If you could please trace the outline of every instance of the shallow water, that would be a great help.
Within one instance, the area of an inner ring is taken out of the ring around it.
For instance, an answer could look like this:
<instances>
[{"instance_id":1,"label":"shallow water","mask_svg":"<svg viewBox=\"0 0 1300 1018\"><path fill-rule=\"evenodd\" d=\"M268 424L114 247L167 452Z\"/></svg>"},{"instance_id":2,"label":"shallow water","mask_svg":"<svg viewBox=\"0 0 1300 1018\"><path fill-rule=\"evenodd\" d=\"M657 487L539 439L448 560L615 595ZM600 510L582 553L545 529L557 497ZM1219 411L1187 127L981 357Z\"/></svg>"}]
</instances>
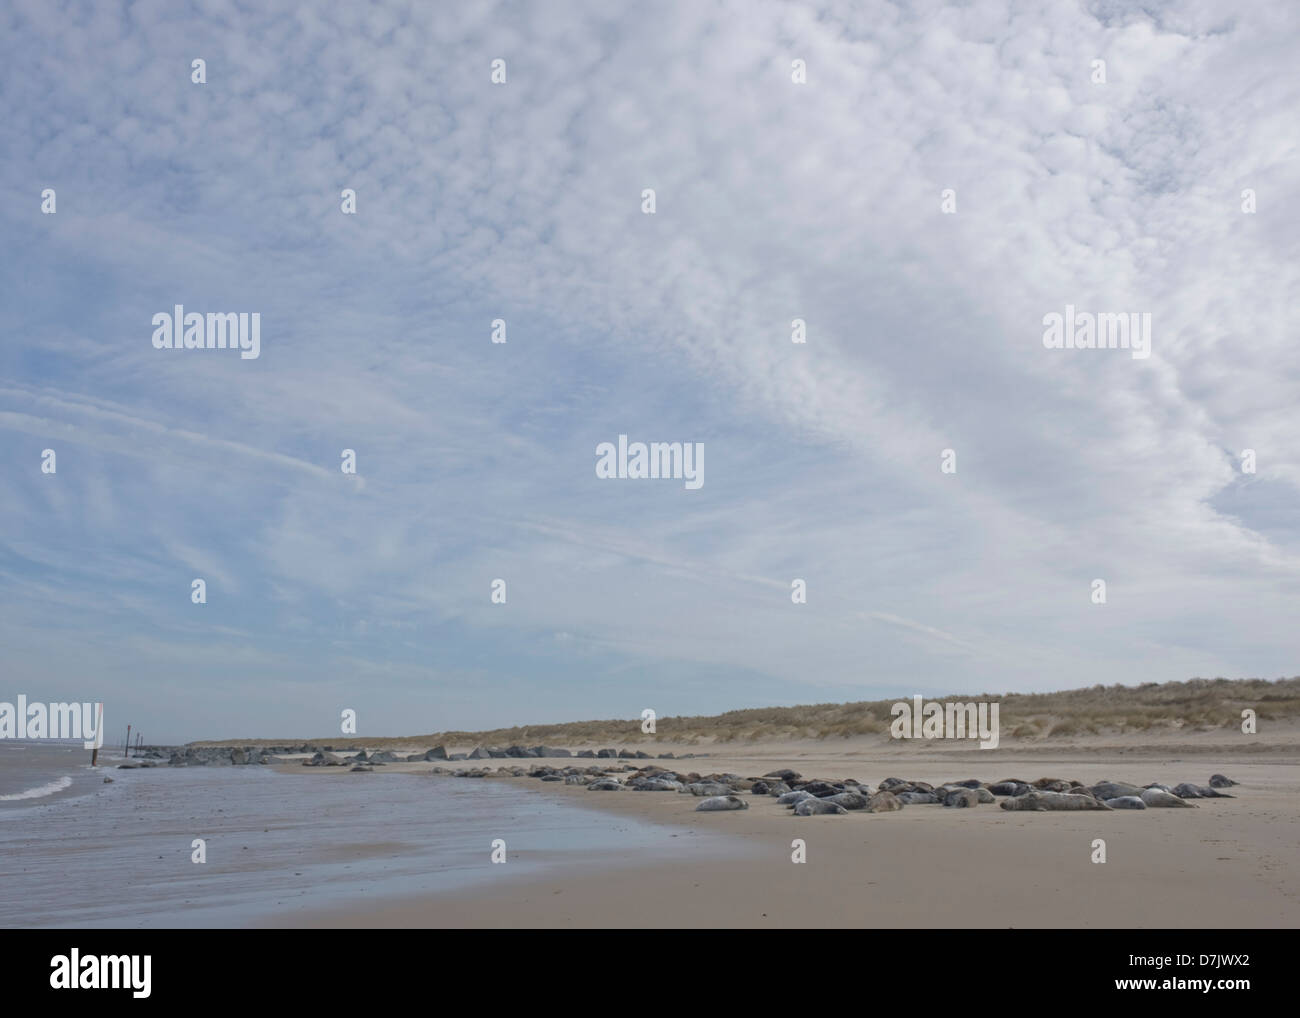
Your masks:
<instances>
[{"instance_id":1,"label":"shallow water","mask_svg":"<svg viewBox=\"0 0 1300 1018\"><path fill-rule=\"evenodd\" d=\"M62 771L46 757L20 781L12 780L21 766L12 759L0 767L20 793L72 773L72 786L47 797L0 802L0 926L151 927L242 926L295 911L412 894L425 895L536 875L550 867L631 865L656 858L722 854L732 840L647 823L581 806L511 782L389 773L284 774L265 766ZM507 863L493 864L490 858L495 838L506 842ZM206 863L192 862L193 840L206 841ZM0 746L0 760L15 746Z\"/></svg>"}]
</instances>

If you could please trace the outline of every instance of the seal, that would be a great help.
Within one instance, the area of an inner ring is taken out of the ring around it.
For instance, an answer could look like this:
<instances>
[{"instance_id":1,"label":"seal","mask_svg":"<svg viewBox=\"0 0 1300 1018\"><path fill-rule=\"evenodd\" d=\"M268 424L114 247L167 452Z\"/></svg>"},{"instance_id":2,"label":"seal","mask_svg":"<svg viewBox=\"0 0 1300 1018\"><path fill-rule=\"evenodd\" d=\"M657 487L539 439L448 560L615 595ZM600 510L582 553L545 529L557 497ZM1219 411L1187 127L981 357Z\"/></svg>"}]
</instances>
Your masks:
<instances>
[{"instance_id":1,"label":"seal","mask_svg":"<svg viewBox=\"0 0 1300 1018\"><path fill-rule=\"evenodd\" d=\"M898 794L897 797L904 805L923 804L937 804L940 800L934 793L917 791L915 792L906 792Z\"/></svg>"},{"instance_id":2,"label":"seal","mask_svg":"<svg viewBox=\"0 0 1300 1018\"><path fill-rule=\"evenodd\" d=\"M698 797L719 797L731 794L733 790L730 785L714 782L699 782L685 785L682 791Z\"/></svg>"},{"instance_id":3,"label":"seal","mask_svg":"<svg viewBox=\"0 0 1300 1018\"><path fill-rule=\"evenodd\" d=\"M802 817L813 815L844 815L848 812L844 807L827 799L820 799L814 796L799 802L794 809L794 815Z\"/></svg>"},{"instance_id":4,"label":"seal","mask_svg":"<svg viewBox=\"0 0 1300 1018\"><path fill-rule=\"evenodd\" d=\"M603 778L587 785L587 790L615 790L623 790L624 786L619 782L612 778Z\"/></svg>"},{"instance_id":5,"label":"seal","mask_svg":"<svg viewBox=\"0 0 1300 1018\"><path fill-rule=\"evenodd\" d=\"M816 798L810 793L802 790L786 792L777 798L777 803L792 808L799 803L807 799Z\"/></svg>"},{"instance_id":6,"label":"seal","mask_svg":"<svg viewBox=\"0 0 1300 1018\"><path fill-rule=\"evenodd\" d=\"M852 790L826 797L822 801L836 804L847 810L860 810L865 808L868 802L868 797L860 792Z\"/></svg>"},{"instance_id":7,"label":"seal","mask_svg":"<svg viewBox=\"0 0 1300 1018\"><path fill-rule=\"evenodd\" d=\"M957 788L950 792L943 801L943 806L951 808L967 808L977 806L980 801L975 789L967 788Z\"/></svg>"},{"instance_id":8,"label":"seal","mask_svg":"<svg viewBox=\"0 0 1300 1018\"><path fill-rule=\"evenodd\" d=\"M1145 802L1139 796L1123 796L1105 800L1105 804L1112 809L1124 809L1145 810L1147 807Z\"/></svg>"},{"instance_id":9,"label":"seal","mask_svg":"<svg viewBox=\"0 0 1300 1018\"><path fill-rule=\"evenodd\" d=\"M748 803L734 795L707 797L696 806L695 811L724 811L748 809Z\"/></svg>"},{"instance_id":10,"label":"seal","mask_svg":"<svg viewBox=\"0 0 1300 1018\"><path fill-rule=\"evenodd\" d=\"M1193 803L1187 802L1170 792L1155 788L1143 789L1140 795L1141 800L1149 807L1168 807L1197 808Z\"/></svg>"},{"instance_id":11,"label":"seal","mask_svg":"<svg viewBox=\"0 0 1300 1018\"><path fill-rule=\"evenodd\" d=\"M1102 781L1090 787L1092 792L1098 799L1105 800L1113 798L1132 796L1140 796L1143 789L1130 784L1121 782Z\"/></svg>"},{"instance_id":12,"label":"seal","mask_svg":"<svg viewBox=\"0 0 1300 1018\"><path fill-rule=\"evenodd\" d=\"M1228 778L1222 774L1213 774L1209 781L1209 786L1216 789L1226 787L1234 786L1240 783Z\"/></svg>"},{"instance_id":13,"label":"seal","mask_svg":"<svg viewBox=\"0 0 1300 1018\"><path fill-rule=\"evenodd\" d=\"M868 799L865 811L871 813L876 813L900 810L904 808L904 803L890 791L879 791Z\"/></svg>"},{"instance_id":14,"label":"seal","mask_svg":"<svg viewBox=\"0 0 1300 1018\"><path fill-rule=\"evenodd\" d=\"M1038 791L1016 797L1004 799L1000 804L1004 810L1037 811L1106 810L1111 809L1105 803L1089 796L1072 795L1065 793Z\"/></svg>"}]
</instances>

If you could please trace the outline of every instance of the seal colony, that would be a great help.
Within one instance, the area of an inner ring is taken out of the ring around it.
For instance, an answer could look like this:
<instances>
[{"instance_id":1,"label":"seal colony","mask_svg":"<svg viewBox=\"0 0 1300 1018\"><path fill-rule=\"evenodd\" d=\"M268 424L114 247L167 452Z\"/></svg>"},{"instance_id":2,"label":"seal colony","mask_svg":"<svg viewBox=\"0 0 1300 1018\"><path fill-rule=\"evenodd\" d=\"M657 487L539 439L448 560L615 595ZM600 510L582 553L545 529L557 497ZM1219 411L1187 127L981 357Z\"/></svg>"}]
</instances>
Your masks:
<instances>
[{"instance_id":1,"label":"seal colony","mask_svg":"<svg viewBox=\"0 0 1300 1018\"><path fill-rule=\"evenodd\" d=\"M970 778L938 786L894 777L885 778L876 789L854 779L806 779L796 771L783 769L752 778L730 773L701 774L671 770L658 765L619 765L506 767L492 772L484 768L454 770L436 766L431 773L460 777L516 776L585 786L588 791L674 792L700 799L694 811L717 812L749 809L752 801L770 797L797 817L893 812L910 805L940 805L946 808L971 808L998 803L1003 810L1031 812L1165 808L1197 808L1190 798L1234 798L1219 789L1239 784L1218 773L1205 786L1185 782L1172 787L1157 783L1142 786L1106 780L1087 786L1077 781L1046 777L1031 781L1009 777L994 783Z\"/></svg>"}]
</instances>

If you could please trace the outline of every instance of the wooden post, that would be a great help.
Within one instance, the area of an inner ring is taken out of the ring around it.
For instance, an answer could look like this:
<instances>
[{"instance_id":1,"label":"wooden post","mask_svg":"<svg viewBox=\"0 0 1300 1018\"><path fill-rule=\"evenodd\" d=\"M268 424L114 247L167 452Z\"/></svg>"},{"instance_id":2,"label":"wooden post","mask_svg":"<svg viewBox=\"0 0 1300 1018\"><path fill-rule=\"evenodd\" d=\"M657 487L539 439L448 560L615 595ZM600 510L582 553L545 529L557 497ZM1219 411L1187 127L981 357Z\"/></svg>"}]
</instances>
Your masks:
<instances>
[{"instance_id":1,"label":"wooden post","mask_svg":"<svg viewBox=\"0 0 1300 1018\"><path fill-rule=\"evenodd\" d=\"M125 747L125 754L126 758L129 758L130 750L130 735L132 726L128 723L127 730L127 735Z\"/></svg>"},{"instance_id":2,"label":"wooden post","mask_svg":"<svg viewBox=\"0 0 1300 1018\"><path fill-rule=\"evenodd\" d=\"M100 704L97 713L96 736L95 741L96 745L92 749L92 754L91 767L97 767L97 761L99 744L102 740L102 725L103 721L102 708L102 704Z\"/></svg>"}]
</instances>

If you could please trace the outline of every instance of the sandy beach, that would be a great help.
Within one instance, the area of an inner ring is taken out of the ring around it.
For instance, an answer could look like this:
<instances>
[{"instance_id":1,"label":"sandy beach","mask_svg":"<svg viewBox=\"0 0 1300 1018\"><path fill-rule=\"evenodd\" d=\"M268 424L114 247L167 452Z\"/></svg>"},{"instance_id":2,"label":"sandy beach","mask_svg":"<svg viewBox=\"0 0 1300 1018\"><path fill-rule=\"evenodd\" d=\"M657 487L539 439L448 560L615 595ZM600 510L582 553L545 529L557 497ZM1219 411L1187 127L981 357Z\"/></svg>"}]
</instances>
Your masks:
<instances>
[{"instance_id":1,"label":"sandy beach","mask_svg":"<svg viewBox=\"0 0 1300 1018\"><path fill-rule=\"evenodd\" d=\"M1091 738L1056 747L1014 747L983 751L926 743L884 743L878 738L699 747L660 745L658 752L708 751L707 758L653 763L684 770L757 776L788 766L807 777L852 778L874 786L890 775L938 784L948 780L1057 777L1090 783L1105 779L1147 783L1207 782L1213 772L1238 780L1230 798L1197 800L1197 808L1101 812L1010 813L993 804L965 810L918 804L894 813L796 818L769 796L745 794L748 810L716 813L695 813L696 797L672 792L601 792L518 777L492 778L519 786L521 795L559 796L586 808L682 828L683 833L730 838L735 852L718 861L661 861L561 875L458 893L392 900L295 916L284 924L342 927L555 927L1210 928L1287 928L1300 922L1300 755L1296 725L1249 739L1222 732ZM649 761L550 760L546 764L644 764ZM542 761L486 760L473 763L491 769ZM793 840L806 843L806 863L792 863ZM1096 838L1105 841L1106 862L1093 862ZM394 764L393 770L429 770L426 764Z\"/></svg>"}]
</instances>

